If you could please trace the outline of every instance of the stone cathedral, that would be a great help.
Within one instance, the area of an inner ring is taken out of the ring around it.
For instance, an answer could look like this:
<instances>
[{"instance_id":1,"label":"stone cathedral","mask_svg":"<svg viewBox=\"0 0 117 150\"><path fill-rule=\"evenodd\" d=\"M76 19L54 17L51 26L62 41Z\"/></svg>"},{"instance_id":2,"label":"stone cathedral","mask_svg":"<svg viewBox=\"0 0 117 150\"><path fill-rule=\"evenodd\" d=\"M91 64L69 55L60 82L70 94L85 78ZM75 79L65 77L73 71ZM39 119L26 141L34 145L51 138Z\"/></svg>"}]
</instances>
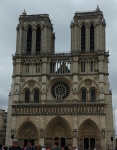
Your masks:
<instances>
[{"instance_id":1,"label":"stone cathedral","mask_svg":"<svg viewBox=\"0 0 117 150\"><path fill-rule=\"evenodd\" d=\"M92 150L94 147L99 150L112 150L115 146L115 139L113 115L112 102L112 94L109 88L108 75L109 77L108 69L109 53L106 49L105 32L106 23L102 11L97 7L95 11L81 12L77 12L75 13L70 26L71 34L71 47L69 53L55 53L55 34L53 31L53 26L48 14L27 15L25 11L20 15L17 27L16 51L13 57L13 70L11 90L9 95L8 108L7 130L6 135L6 144L11 145L12 138L17 138L21 146L25 146L28 139L32 140L33 145L49 146L53 146L53 141L54 137L58 137L60 146L66 145L70 147L74 146L78 146L81 150L88 149Z\"/></svg>"}]
</instances>

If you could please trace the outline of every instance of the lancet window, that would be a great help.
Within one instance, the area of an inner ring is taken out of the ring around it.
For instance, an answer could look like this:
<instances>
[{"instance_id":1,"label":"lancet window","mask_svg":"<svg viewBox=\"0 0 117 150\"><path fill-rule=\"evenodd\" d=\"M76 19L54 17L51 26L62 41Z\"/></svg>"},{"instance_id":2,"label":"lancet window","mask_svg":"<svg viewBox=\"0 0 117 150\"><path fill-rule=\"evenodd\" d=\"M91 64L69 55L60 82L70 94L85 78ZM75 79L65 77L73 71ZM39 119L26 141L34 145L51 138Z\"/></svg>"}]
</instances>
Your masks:
<instances>
[{"instance_id":1,"label":"lancet window","mask_svg":"<svg viewBox=\"0 0 117 150\"><path fill-rule=\"evenodd\" d=\"M90 96L91 94L91 101L96 101L96 94L95 89L91 89Z\"/></svg>"},{"instance_id":2,"label":"lancet window","mask_svg":"<svg viewBox=\"0 0 117 150\"><path fill-rule=\"evenodd\" d=\"M30 99L30 93L29 89L26 89L25 92L25 102L28 103Z\"/></svg>"},{"instance_id":3,"label":"lancet window","mask_svg":"<svg viewBox=\"0 0 117 150\"><path fill-rule=\"evenodd\" d=\"M82 101L86 101L86 89L82 89Z\"/></svg>"},{"instance_id":4,"label":"lancet window","mask_svg":"<svg viewBox=\"0 0 117 150\"><path fill-rule=\"evenodd\" d=\"M81 29L81 52L85 52L85 44L86 46L85 41L86 35L85 30L85 26L83 25Z\"/></svg>"},{"instance_id":5,"label":"lancet window","mask_svg":"<svg viewBox=\"0 0 117 150\"><path fill-rule=\"evenodd\" d=\"M92 61L90 61L90 71L93 72L94 70L94 62Z\"/></svg>"},{"instance_id":6,"label":"lancet window","mask_svg":"<svg viewBox=\"0 0 117 150\"><path fill-rule=\"evenodd\" d=\"M36 33L36 54L40 54L41 46L41 31L40 27L38 27Z\"/></svg>"},{"instance_id":7,"label":"lancet window","mask_svg":"<svg viewBox=\"0 0 117 150\"><path fill-rule=\"evenodd\" d=\"M39 90L36 89L34 92L34 102L37 103L39 102Z\"/></svg>"},{"instance_id":8,"label":"lancet window","mask_svg":"<svg viewBox=\"0 0 117 150\"><path fill-rule=\"evenodd\" d=\"M26 64L25 65L25 73L29 73L29 63L28 63Z\"/></svg>"},{"instance_id":9,"label":"lancet window","mask_svg":"<svg viewBox=\"0 0 117 150\"><path fill-rule=\"evenodd\" d=\"M94 27L95 26L91 25L90 30L90 51L93 52L94 52Z\"/></svg>"},{"instance_id":10,"label":"lancet window","mask_svg":"<svg viewBox=\"0 0 117 150\"><path fill-rule=\"evenodd\" d=\"M36 68L36 73L40 73L40 64L38 63L35 64Z\"/></svg>"},{"instance_id":11,"label":"lancet window","mask_svg":"<svg viewBox=\"0 0 117 150\"><path fill-rule=\"evenodd\" d=\"M29 27L27 33L27 54L31 54L32 41L32 31L31 27Z\"/></svg>"},{"instance_id":12,"label":"lancet window","mask_svg":"<svg viewBox=\"0 0 117 150\"><path fill-rule=\"evenodd\" d=\"M81 72L85 72L85 61L83 61L85 60L81 61Z\"/></svg>"}]
</instances>

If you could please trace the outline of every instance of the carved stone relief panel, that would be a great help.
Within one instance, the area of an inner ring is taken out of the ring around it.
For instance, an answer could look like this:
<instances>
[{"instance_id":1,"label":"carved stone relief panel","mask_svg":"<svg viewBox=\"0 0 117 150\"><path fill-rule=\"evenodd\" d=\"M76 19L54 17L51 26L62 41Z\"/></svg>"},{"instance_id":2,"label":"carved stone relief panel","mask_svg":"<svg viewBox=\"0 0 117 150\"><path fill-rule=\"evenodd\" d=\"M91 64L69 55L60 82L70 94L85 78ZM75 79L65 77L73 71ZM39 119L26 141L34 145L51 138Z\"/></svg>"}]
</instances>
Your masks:
<instances>
[{"instance_id":1,"label":"carved stone relief panel","mask_svg":"<svg viewBox=\"0 0 117 150\"><path fill-rule=\"evenodd\" d=\"M58 136L59 137L67 135L66 134L66 130L60 125L58 125L53 131L54 136Z\"/></svg>"},{"instance_id":2,"label":"carved stone relief panel","mask_svg":"<svg viewBox=\"0 0 117 150\"><path fill-rule=\"evenodd\" d=\"M85 81L85 86L88 88L90 88L92 84L92 81L88 79L88 80Z\"/></svg>"},{"instance_id":3,"label":"carved stone relief panel","mask_svg":"<svg viewBox=\"0 0 117 150\"><path fill-rule=\"evenodd\" d=\"M34 88L35 86L35 82L34 81L30 81L29 80L28 85L30 88Z\"/></svg>"}]
</instances>

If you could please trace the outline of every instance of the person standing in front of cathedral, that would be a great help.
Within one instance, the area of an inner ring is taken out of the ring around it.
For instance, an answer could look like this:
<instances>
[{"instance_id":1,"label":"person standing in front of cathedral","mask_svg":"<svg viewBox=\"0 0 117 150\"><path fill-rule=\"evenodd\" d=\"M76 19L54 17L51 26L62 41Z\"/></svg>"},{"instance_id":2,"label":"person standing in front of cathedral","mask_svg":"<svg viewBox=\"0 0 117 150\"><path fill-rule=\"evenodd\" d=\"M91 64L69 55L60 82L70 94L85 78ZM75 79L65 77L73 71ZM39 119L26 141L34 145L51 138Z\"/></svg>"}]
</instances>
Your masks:
<instances>
[{"instance_id":1,"label":"person standing in front of cathedral","mask_svg":"<svg viewBox=\"0 0 117 150\"><path fill-rule=\"evenodd\" d=\"M12 146L8 149L11 150L21 150L21 148L22 147L18 146L18 140L17 139L13 139L12 142Z\"/></svg>"},{"instance_id":2,"label":"person standing in front of cathedral","mask_svg":"<svg viewBox=\"0 0 117 150\"><path fill-rule=\"evenodd\" d=\"M54 139L54 148L51 149L54 150L61 150L61 148L59 146L59 139L60 138L56 137Z\"/></svg>"},{"instance_id":3,"label":"person standing in front of cathedral","mask_svg":"<svg viewBox=\"0 0 117 150\"><path fill-rule=\"evenodd\" d=\"M35 147L32 146L32 142L33 141L29 140L27 142L27 148L26 146L25 150L35 150Z\"/></svg>"}]
</instances>

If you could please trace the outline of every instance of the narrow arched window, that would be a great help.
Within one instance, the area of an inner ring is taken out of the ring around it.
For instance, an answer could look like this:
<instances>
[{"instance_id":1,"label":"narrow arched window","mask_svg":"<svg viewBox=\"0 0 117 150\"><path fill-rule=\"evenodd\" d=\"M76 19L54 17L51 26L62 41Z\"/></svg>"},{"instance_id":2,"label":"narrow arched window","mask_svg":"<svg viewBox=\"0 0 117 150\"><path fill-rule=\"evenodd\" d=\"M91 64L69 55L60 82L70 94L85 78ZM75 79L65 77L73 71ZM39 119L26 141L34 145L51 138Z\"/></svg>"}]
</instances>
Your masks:
<instances>
[{"instance_id":1,"label":"narrow arched window","mask_svg":"<svg viewBox=\"0 0 117 150\"><path fill-rule=\"evenodd\" d=\"M85 61L81 61L81 72L85 72Z\"/></svg>"},{"instance_id":2,"label":"narrow arched window","mask_svg":"<svg viewBox=\"0 0 117 150\"><path fill-rule=\"evenodd\" d=\"M30 66L28 62L25 66L25 73L29 73L29 66Z\"/></svg>"},{"instance_id":3,"label":"narrow arched window","mask_svg":"<svg viewBox=\"0 0 117 150\"><path fill-rule=\"evenodd\" d=\"M40 71L40 67L39 63L36 63L35 65L36 69L36 73L39 73Z\"/></svg>"},{"instance_id":4,"label":"narrow arched window","mask_svg":"<svg viewBox=\"0 0 117 150\"><path fill-rule=\"evenodd\" d=\"M31 54L32 41L32 30L29 26L27 33L27 54Z\"/></svg>"},{"instance_id":5,"label":"narrow arched window","mask_svg":"<svg viewBox=\"0 0 117 150\"><path fill-rule=\"evenodd\" d=\"M86 37L85 32L85 26L83 25L81 29L81 52L85 52L85 35Z\"/></svg>"},{"instance_id":6,"label":"narrow arched window","mask_svg":"<svg viewBox=\"0 0 117 150\"><path fill-rule=\"evenodd\" d=\"M34 102L37 103L39 102L39 90L35 90L34 93Z\"/></svg>"},{"instance_id":7,"label":"narrow arched window","mask_svg":"<svg viewBox=\"0 0 117 150\"><path fill-rule=\"evenodd\" d=\"M90 71L93 72L94 70L94 64L92 60L90 63Z\"/></svg>"},{"instance_id":8,"label":"narrow arched window","mask_svg":"<svg viewBox=\"0 0 117 150\"><path fill-rule=\"evenodd\" d=\"M38 26L36 34L36 54L39 54L41 49L41 30Z\"/></svg>"},{"instance_id":9,"label":"narrow arched window","mask_svg":"<svg viewBox=\"0 0 117 150\"><path fill-rule=\"evenodd\" d=\"M28 103L30 99L30 91L27 89L25 92L25 102Z\"/></svg>"},{"instance_id":10,"label":"narrow arched window","mask_svg":"<svg viewBox=\"0 0 117 150\"><path fill-rule=\"evenodd\" d=\"M92 89L90 95L91 93L91 101L96 101L96 94L95 89Z\"/></svg>"},{"instance_id":11,"label":"narrow arched window","mask_svg":"<svg viewBox=\"0 0 117 150\"><path fill-rule=\"evenodd\" d=\"M94 52L94 27L95 26L91 25L90 30L90 51L93 52Z\"/></svg>"},{"instance_id":12,"label":"narrow arched window","mask_svg":"<svg viewBox=\"0 0 117 150\"><path fill-rule=\"evenodd\" d=\"M82 101L86 101L86 90L84 88L82 91Z\"/></svg>"}]
</instances>

